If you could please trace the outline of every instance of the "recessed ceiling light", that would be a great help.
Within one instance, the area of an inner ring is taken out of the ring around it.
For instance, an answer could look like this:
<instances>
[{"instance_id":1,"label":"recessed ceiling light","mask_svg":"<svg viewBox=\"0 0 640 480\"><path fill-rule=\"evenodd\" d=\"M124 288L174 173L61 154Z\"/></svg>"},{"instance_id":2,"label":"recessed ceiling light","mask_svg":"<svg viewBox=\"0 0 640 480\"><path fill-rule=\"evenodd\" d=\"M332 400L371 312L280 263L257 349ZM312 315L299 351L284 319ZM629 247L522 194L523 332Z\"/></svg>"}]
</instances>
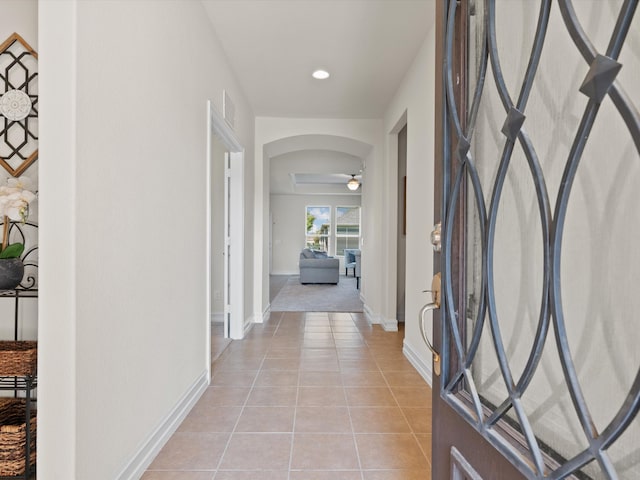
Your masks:
<instances>
[{"instance_id":1,"label":"recessed ceiling light","mask_svg":"<svg viewBox=\"0 0 640 480\"><path fill-rule=\"evenodd\" d=\"M328 71L320 69L318 69L312 73L313 78L321 80L329 78L330 75Z\"/></svg>"}]
</instances>

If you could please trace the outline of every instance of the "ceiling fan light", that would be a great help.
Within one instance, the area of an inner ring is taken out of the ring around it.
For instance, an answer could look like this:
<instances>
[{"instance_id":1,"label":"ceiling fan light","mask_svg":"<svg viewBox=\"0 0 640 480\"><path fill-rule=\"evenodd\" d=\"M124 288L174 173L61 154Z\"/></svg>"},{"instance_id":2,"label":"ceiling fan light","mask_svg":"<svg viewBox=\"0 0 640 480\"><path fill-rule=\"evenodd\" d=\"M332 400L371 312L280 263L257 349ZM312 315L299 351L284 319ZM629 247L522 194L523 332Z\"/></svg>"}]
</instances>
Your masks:
<instances>
[{"instance_id":1,"label":"ceiling fan light","mask_svg":"<svg viewBox=\"0 0 640 480\"><path fill-rule=\"evenodd\" d=\"M355 179L355 175L352 175L352 178L347 182L347 186L349 190L354 191L358 189L360 185L360 184L356 178Z\"/></svg>"}]
</instances>

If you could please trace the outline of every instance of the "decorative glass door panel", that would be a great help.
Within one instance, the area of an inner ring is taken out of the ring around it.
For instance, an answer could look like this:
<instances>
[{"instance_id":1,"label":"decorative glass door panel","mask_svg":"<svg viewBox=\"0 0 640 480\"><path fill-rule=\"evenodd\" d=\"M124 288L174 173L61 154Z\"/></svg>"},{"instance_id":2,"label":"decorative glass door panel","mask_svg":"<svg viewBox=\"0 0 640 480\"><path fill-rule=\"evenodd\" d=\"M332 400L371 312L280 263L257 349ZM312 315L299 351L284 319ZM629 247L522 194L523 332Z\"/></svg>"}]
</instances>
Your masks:
<instances>
[{"instance_id":1,"label":"decorative glass door panel","mask_svg":"<svg viewBox=\"0 0 640 480\"><path fill-rule=\"evenodd\" d=\"M473 2L447 2L444 81L448 133L451 147L445 155L445 218L443 236L443 342L445 349L441 397L528 478L640 479L640 250L640 24L636 1L566 0L477 0ZM454 53L459 25L465 26L464 75L456 74ZM457 9L464 9L465 21L456 24ZM459 81L467 88L458 93Z\"/></svg>"}]
</instances>

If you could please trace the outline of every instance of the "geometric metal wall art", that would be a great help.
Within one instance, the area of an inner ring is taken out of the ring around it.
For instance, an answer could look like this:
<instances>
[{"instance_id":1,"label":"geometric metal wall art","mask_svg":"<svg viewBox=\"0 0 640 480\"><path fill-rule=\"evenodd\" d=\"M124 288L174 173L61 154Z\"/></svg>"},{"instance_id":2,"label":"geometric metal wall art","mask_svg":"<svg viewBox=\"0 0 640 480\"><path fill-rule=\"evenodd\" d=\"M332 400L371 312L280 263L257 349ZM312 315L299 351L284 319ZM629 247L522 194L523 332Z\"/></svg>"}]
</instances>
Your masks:
<instances>
[{"instance_id":1,"label":"geometric metal wall art","mask_svg":"<svg viewBox=\"0 0 640 480\"><path fill-rule=\"evenodd\" d=\"M0 45L0 165L15 177L20 176L38 157L38 88L37 53L17 33L13 33L7 40Z\"/></svg>"}]
</instances>

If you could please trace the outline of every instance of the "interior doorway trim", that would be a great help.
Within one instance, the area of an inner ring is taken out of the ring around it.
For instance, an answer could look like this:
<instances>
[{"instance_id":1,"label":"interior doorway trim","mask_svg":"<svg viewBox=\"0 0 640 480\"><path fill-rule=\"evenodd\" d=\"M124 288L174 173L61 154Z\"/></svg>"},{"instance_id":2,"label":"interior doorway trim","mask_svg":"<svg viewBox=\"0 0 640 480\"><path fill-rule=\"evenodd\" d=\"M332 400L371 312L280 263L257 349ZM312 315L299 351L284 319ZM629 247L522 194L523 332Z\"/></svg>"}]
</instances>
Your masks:
<instances>
[{"instance_id":1,"label":"interior doorway trim","mask_svg":"<svg viewBox=\"0 0 640 480\"><path fill-rule=\"evenodd\" d=\"M398 297L397 293L398 275L398 223L400 219L398 213L399 199L398 172L399 154L398 149L400 132L407 124L407 110L405 109L387 134L387 149L388 161L386 174L387 178L385 188L388 193L387 206L388 210L386 214L390 227L386 233L387 237L385 241L388 255L386 261L388 274L385 279L383 289L385 295L382 326L385 331L398 331Z\"/></svg>"},{"instance_id":2,"label":"interior doorway trim","mask_svg":"<svg viewBox=\"0 0 640 480\"><path fill-rule=\"evenodd\" d=\"M244 171L244 149L231 128L212 104L211 100L207 100L207 127L206 170L207 183L206 188L207 203L206 210L206 260L207 264L205 284L206 292L206 356L207 368L210 378L210 367L211 347L210 343L211 329L212 299L212 273L211 269L212 253L212 152L213 136L217 135L231 156L231 161L240 162L243 167L239 170ZM231 339L241 339L244 334L244 241L244 203L244 178L231 184L239 190L232 195L241 201L233 203L231 214L236 218L240 219L238 227L238 235L232 240L235 244L231 248L241 254L231 257L232 267L234 274L232 278L233 285L238 293L232 296L231 311L235 313L231 317L229 332Z\"/></svg>"},{"instance_id":3,"label":"interior doorway trim","mask_svg":"<svg viewBox=\"0 0 640 480\"><path fill-rule=\"evenodd\" d=\"M208 109L208 118L210 119L213 130L221 139L230 152L235 153L244 153L244 148L236 137L234 132L218 111L213 106L210 100L207 101ZM211 133L211 128L209 128L209 132Z\"/></svg>"}]
</instances>

